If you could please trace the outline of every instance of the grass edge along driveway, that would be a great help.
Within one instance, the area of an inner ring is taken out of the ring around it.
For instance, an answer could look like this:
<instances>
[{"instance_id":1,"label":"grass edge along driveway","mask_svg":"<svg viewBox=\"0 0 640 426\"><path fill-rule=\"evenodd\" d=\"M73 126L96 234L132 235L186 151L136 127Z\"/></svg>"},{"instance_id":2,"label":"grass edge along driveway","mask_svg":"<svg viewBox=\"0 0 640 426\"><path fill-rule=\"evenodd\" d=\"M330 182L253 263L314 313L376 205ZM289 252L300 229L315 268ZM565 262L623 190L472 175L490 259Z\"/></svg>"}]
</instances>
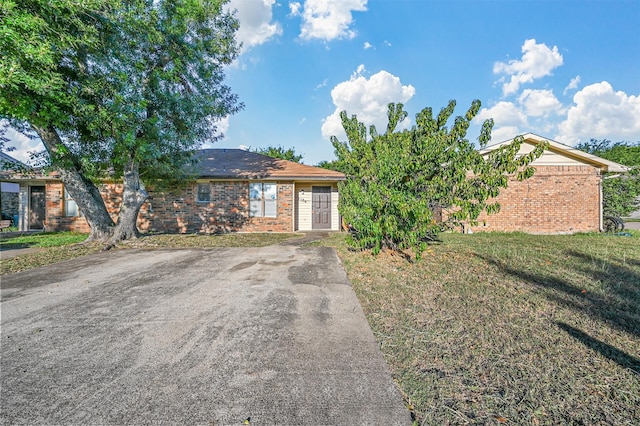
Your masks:
<instances>
[{"instance_id":1,"label":"grass edge along driveway","mask_svg":"<svg viewBox=\"0 0 640 426\"><path fill-rule=\"evenodd\" d=\"M635 424L640 416L640 236L633 232L631 237L592 234L568 236L542 236L494 233L466 235L451 234L443 236L444 243L430 247L422 260L413 263L385 252L374 258L368 253L350 251L344 242L345 234L336 234L321 242L337 249L383 353L419 424ZM162 235L142 238L120 247L191 247L268 245L299 236L291 234L238 234L229 236ZM99 246L73 245L46 249L39 253L2 261L2 274L12 272L11 268L27 268L100 250Z\"/></svg>"},{"instance_id":2,"label":"grass edge along driveway","mask_svg":"<svg viewBox=\"0 0 640 426\"><path fill-rule=\"evenodd\" d=\"M620 236L597 234L554 236L485 233L472 235L450 234L443 236L443 243L430 247L421 260L414 262L386 253L373 257L368 253L349 251L342 236L334 236L323 243L336 247L382 351L419 424L512 424L535 425L578 424L637 424L640 414L640 235Z\"/></svg>"}]
</instances>

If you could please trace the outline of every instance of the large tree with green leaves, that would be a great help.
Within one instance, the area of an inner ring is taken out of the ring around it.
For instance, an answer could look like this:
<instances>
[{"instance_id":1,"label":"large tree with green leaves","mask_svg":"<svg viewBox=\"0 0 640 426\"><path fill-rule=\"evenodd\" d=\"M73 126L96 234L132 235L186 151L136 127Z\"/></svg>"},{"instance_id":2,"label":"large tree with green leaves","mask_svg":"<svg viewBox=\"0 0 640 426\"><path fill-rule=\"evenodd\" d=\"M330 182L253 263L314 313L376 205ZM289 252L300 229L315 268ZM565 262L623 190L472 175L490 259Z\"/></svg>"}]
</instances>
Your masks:
<instances>
[{"instance_id":1,"label":"large tree with green leaves","mask_svg":"<svg viewBox=\"0 0 640 426\"><path fill-rule=\"evenodd\" d=\"M426 247L428 240L432 240L450 224L476 220L482 211L490 213L499 211L499 205L490 199L499 195L500 189L506 187L510 176L515 175L520 179L530 177L535 170L528 165L544 151L546 145L542 144L529 154L517 156L522 140L517 137L513 143L496 150L485 156L479 153L473 143L466 139L467 128L480 109L480 101L474 101L465 115L456 117L449 128L448 123L454 112L455 101L451 101L435 118L431 108L426 108L416 115L416 124L408 130L396 130L397 125L407 117L402 104L390 104L388 110L388 125L385 134L379 134L373 125L368 129L353 115L350 119L343 110L341 117L348 141L340 141L335 137L331 137L340 170L347 174L347 180L341 184L339 210L343 217L356 230L350 243L359 248L371 248L374 254L383 249L401 250L412 248L418 257ZM493 120L483 122L479 142L482 148L490 139ZM444 223L436 219L437 211L443 208L450 212Z\"/></svg>"},{"instance_id":2,"label":"large tree with green leaves","mask_svg":"<svg viewBox=\"0 0 640 426\"><path fill-rule=\"evenodd\" d=\"M304 155L295 153L295 148L286 148L282 146L268 146L263 148L250 148L250 151L253 152L264 155L274 158L279 159L300 163Z\"/></svg>"},{"instance_id":3,"label":"large tree with green leaves","mask_svg":"<svg viewBox=\"0 0 640 426\"><path fill-rule=\"evenodd\" d=\"M605 216L623 217L628 215L639 207L640 187L640 141L634 144L627 142L619 142L613 143L608 139L598 140L592 138L589 142L579 143L575 148L630 167L629 173L623 174L605 174L603 181L603 212Z\"/></svg>"},{"instance_id":4,"label":"large tree with green leaves","mask_svg":"<svg viewBox=\"0 0 640 426\"><path fill-rule=\"evenodd\" d=\"M216 140L216 121L242 107L223 81L225 66L237 56L237 47L234 36L239 24L233 15L223 10L224 0L136 0L128 1L92 0L88 2L27 0L19 3L2 2L0 29L0 46L5 53L0 62L0 117L8 118L15 127L25 131L34 131L42 140L52 167L59 172L67 190L77 203L91 227L91 238L118 240L137 236L136 217L147 196L144 184L177 180L188 175L193 152L202 142ZM112 179L121 179L124 187L122 202L115 227L95 184L108 175Z\"/></svg>"}]
</instances>

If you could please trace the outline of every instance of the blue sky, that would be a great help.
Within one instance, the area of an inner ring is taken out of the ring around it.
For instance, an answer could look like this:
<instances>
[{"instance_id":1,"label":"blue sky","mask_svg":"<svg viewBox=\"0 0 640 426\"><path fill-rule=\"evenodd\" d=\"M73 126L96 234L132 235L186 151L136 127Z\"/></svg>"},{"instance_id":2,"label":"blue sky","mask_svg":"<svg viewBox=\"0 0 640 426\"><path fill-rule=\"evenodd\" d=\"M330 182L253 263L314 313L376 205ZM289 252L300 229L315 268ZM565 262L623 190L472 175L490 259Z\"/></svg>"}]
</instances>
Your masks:
<instances>
[{"instance_id":1,"label":"blue sky","mask_svg":"<svg viewBox=\"0 0 640 426\"><path fill-rule=\"evenodd\" d=\"M229 5L240 20L238 39L244 43L241 55L227 70L227 82L245 104L244 110L218 124L225 137L209 147L227 148L277 146L294 147L307 165L334 158L330 135L344 139L338 115L341 109L382 130L386 127L387 102L403 102L410 116L404 126L412 125L415 114L428 105L438 112L451 98L457 101L456 115L464 114L473 99L481 100L483 107L467 138L477 139L481 119L494 118L493 142L499 142L529 131L569 145L592 138L640 142L640 1L537 1L317 0L281 1L267 0L232 0ZM35 142L13 135L13 145L19 148L10 155L23 160Z\"/></svg>"}]
</instances>

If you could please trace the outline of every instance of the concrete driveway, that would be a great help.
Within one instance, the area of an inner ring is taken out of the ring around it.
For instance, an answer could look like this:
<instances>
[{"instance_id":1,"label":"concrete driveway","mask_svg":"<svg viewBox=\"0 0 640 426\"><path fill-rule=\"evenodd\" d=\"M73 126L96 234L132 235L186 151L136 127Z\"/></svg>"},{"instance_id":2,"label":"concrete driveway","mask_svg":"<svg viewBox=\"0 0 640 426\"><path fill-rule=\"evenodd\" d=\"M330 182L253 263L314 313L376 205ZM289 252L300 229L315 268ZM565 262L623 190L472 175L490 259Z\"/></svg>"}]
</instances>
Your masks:
<instances>
[{"instance_id":1,"label":"concrete driveway","mask_svg":"<svg viewBox=\"0 0 640 426\"><path fill-rule=\"evenodd\" d=\"M250 418L250 425L379 425L410 424L410 416L391 377L335 251L320 247L275 246L259 248L141 251L117 251L88 256L31 271L1 277L1 357L0 424L167 424L238 425Z\"/></svg>"}]
</instances>

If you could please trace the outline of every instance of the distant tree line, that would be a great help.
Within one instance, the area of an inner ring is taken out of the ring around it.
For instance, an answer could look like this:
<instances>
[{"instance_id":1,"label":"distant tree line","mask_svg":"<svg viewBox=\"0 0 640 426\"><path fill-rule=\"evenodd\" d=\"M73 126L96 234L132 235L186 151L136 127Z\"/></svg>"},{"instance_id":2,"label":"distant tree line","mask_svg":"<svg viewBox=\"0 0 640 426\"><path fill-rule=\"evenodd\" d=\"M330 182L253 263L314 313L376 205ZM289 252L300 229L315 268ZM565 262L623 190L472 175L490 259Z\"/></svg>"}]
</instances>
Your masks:
<instances>
[{"instance_id":1,"label":"distant tree line","mask_svg":"<svg viewBox=\"0 0 640 426\"><path fill-rule=\"evenodd\" d=\"M603 211L605 216L624 217L640 207L640 153L640 141L633 143L621 141L614 143L606 139L598 140L593 138L588 142L579 143L576 148L608 160L613 161L631 168L627 174L619 174L609 173L604 176L603 185Z\"/></svg>"}]
</instances>

